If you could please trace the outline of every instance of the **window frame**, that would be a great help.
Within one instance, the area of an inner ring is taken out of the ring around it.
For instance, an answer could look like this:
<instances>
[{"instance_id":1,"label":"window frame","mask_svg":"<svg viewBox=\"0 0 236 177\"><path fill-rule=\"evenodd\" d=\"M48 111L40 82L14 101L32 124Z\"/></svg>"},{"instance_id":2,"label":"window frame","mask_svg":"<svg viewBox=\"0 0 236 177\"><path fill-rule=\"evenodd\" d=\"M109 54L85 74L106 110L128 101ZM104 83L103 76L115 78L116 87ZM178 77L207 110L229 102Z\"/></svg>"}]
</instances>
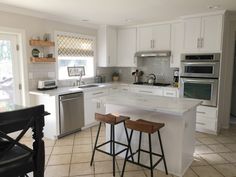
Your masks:
<instances>
[{"instance_id":1,"label":"window frame","mask_svg":"<svg viewBox=\"0 0 236 177\"><path fill-rule=\"evenodd\" d=\"M96 58L97 54L96 53L97 45L96 36L91 35L87 35L73 32L67 32L59 31L55 31L54 34L55 50L54 54L56 59L55 72L56 70L56 79L60 81L66 81L75 80L76 78L77 77L73 77L66 79L59 79L59 65L58 52L58 48L57 35L63 35L76 36L74 35L86 38L89 38L94 40L94 55L93 59L94 57L93 66L94 76L83 76L84 79L91 79L95 77L96 73L96 60L97 62Z\"/></svg>"}]
</instances>

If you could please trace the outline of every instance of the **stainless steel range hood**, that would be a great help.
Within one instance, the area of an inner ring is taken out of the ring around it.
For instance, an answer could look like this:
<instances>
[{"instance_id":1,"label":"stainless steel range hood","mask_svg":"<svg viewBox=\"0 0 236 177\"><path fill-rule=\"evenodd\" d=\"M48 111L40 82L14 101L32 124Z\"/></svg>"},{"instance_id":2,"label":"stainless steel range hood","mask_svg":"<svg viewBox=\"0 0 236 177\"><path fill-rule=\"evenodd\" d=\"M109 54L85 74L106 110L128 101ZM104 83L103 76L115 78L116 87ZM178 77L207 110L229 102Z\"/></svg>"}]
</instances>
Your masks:
<instances>
[{"instance_id":1,"label":"stainless steel range hood","mask_svg":"<svg viewBox=\"0 0 236 177\"><path fill-rule=\"evenodd\" d=\"M135 53L135 57L145 58L146 57L167 57L171 56L171 51L140 51Z\"/></svg>"}]
</instances>

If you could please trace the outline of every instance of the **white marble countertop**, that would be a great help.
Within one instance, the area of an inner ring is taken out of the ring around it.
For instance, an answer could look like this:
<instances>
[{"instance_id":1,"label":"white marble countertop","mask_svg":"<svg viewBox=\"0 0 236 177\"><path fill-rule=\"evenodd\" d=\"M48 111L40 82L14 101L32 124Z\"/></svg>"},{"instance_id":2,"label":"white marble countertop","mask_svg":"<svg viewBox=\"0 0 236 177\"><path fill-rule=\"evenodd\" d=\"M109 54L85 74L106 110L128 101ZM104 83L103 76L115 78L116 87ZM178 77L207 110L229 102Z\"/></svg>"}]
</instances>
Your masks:
<instances>
[{"instance_id":1,"label":"white marble countertop","mask_svg":"<svg viewBox=\"0 0 236 177\"><path fill-rule=\"evenodd\" d=\"M53 96L57 96L59 95L73 93L78 92L82 92L98 90L101 88L108 87L116 86L117 85L133 87L146 88L167 88L178 89L178 88L171 86L161 86L143 85L135 85L131 83L117 82L111 82L107 83L90 83L93 84L99 85L98 87L84 88L78 88L78 86L64 87L59 87L56 89L42 91L35 89L36 90L32 90L28 93L35 95ZM88 85L90 85L89 83Z\"/></svg>"},{"instance_id":2,"label":"white marble countertop","mask_svg":"<svg viewBox=\"0 0 236 177\"><path fill-rule=\"evenodd\" d=\"M99 102L103 104L109 104L125 106L129 106L135 108L151 111L159 112L164 113L181 116L182 115L194 107L200 105L201 101L194 100L190 99L176 98L169 97L148 95L144 95L132 93L127 93L123 94L121 93L118 93L107 96L104 96L94 99L95 102Z\"/></svg>"}]
</instances>

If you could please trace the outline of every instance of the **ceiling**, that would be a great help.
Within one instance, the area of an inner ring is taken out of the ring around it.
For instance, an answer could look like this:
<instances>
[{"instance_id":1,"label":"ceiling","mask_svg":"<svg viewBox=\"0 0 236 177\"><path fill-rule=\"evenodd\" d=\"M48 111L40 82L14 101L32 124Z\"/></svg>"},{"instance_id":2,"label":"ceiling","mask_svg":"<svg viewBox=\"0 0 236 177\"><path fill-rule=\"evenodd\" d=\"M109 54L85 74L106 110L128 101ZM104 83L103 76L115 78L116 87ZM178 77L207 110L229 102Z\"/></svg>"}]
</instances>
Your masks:
<instances>
[{"instance_id":1,"label":"ceiling","mask_svg":"<svg viewBox=\"0 0 236 177\"><path fill-rule=\"evenodd\" d=\"M22 8L26 11L28 10L55 17L59 19L69 19L79 23L101 24L120 25L132 25L156 22L169 20L173 20L181 16L205 12L209 12L217 10L226 10L236 11L236 0L0 0L1 5L9 5L9 7L14 7L16 12L16 7ZM216 9L214 8L209 9L208 6L216 6L220 7Z\"/></svg>"}]
</instances>

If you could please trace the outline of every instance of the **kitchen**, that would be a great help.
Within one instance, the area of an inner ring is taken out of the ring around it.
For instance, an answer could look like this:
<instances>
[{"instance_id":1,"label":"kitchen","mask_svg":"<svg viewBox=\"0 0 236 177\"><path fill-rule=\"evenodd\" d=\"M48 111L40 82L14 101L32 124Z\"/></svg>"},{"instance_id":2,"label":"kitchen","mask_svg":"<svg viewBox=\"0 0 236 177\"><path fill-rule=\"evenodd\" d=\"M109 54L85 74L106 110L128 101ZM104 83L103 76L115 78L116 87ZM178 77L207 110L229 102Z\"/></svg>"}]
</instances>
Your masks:
<instances>
[{"instance_id":1,"label":"kitchen","mask_svg":"<svg viewBox=\"0 0 236 177\"><path fill-rule=\"evenodd\" d=\"M18 7L12 8L5 3L1 9L1 32L10 32L18 35L18 40L24 45L20 45L20 54L19 67L22 71L19 80L22 85L21 93L23 97L21 105L31 106L40 104L44 104L50 115L45 118L44 135L46 139L46 176L52 176L55 169L63 168L66 176L92 176L111 175L112 166L107 172L106 169L101 170L110 160L99 160L100 169L96 172L96 161L95 165L95 171L86 166L92 152L85 151L89 158L78 160L82 153L78 147L85 147L93 144L96 136L97 121L95 121L95 113L105 114L107 106L98 99L111 96L112 94L131 95L149 97L160 96L172 100L182 97L199 98L203 100L202 105L197 107L196 122L197 138L194 159L206 165L192 165L187 169L186 176L203 176L210 173L220 176L228 176L223 168L230 168L234 177L233 165L235 159L229 159L229 155L234 156L235 149L233 136L225 136L229 134L234 134L234 127L229 129L233 65L233 52L234 48L232 39L235 29L235 14L224 10L228 8L208 8L204 11L193 13L180 14L166 20L159 20L142 23L136 23L129 19L122 25L116 25L112 23L106 23L106 25L95 25L81 20L77 26L73 20L65 22L40 16L34 18L30 10L21 11ZM39 80L44 80L39 84L58 88L42 92L37 90ZM41 45L32 43L39 38L42 40L47 39L52 45L47 44ZM81 48L79 53L72 47L83 40L85 48ZM68 117L67 110L71 111L80 118L72 120ZM50 59L55 57L55 61L38 62L40 58ZM141 169L131 170L127 175L137 174ZM183 174L170 171L170 175L182 176ZM119 170L121 171L121 160L117 160ZM76 168L81 169L84 164L85 171L79 172ZM141 170L145 176L150 175L145 170ZM71 102L63 102L68 99L76 99ZM201 82L193 81L197 76ZM72 58L76 56L80 57L78 61ZM77 152L74 158L72 148ZM63 148L64 153L56 152ZM108 130L102 127L103 133ZM156 172L163 175L161 170ZM165 148L165 139L162 140ZM84 94L76 94L81 91ZM202 174L202 170L208 171ZM61 157L66 159L57 160Z\"/></svg>"}]
</instances>

